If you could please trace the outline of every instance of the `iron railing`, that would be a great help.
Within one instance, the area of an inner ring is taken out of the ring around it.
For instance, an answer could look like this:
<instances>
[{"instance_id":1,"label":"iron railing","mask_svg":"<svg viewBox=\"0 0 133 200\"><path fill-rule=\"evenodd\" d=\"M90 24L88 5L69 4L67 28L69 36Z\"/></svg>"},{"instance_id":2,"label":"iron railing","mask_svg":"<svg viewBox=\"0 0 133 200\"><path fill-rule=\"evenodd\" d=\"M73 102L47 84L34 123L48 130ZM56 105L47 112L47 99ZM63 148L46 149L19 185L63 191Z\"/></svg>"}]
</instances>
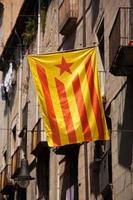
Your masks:
<instances>
[{"instance_id":1,"label":"iron railing","mask_svg":"<svg viewBox=\"0 0 133 200\"><path fill-rule=\"evenodd\" d=\"M119 8L119 9L116 16L111 32L109 38L109 48L110 62L110 66L111 66L114 60L117 56L119 52L119 49L123 46L130 46L133 39L133 8L121 7L123 8Z\"/></svg>"},{"instance_id":2,"label":"iron railing","mask_svg":"<svg viewBox=\"0 0 133 200\"><path fill-rule=\"evenodd\" d=\"M61 34L66 34L69 29L70 29L72 24L74 24L78 17L78 0L63 0L61 4L59 6L59 30Z\"/></svg>"},{"instance_id":3,"label":"iron railing","mask_svg":"<svg viewBox=\"0 0 133 200\"><path fill-rule=\"evenodd\" d=\"M32 133L31 144L31 153L36 156L39 154L40 154L40 153L45 146L47 146L46 141L45 131L43 129L43 122L41 118L40 118L36 124L35 125L31 132Z\"/></svg>"}]
</instances>

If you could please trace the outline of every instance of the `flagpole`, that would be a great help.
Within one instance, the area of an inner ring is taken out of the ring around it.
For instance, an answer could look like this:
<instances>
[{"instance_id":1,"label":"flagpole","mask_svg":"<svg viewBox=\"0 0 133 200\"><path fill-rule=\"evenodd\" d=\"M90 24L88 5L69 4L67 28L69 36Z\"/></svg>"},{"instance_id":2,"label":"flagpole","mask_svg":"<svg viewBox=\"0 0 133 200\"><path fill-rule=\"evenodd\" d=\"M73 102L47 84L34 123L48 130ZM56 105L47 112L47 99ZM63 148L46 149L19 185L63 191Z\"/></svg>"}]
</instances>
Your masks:
<instances>
[{"instance_id":1,"label":"flagpole","mask_svg":"<svg viewBox=\"0 0 133 200\"><path fill-rule=\"evenodd\" d=\"M41 33L40 26L41 22L40 15L40 0L38 0L38 23L37 36L37 54L41 53L40 52L40 31Z\"/></svg>"}]
</instances>

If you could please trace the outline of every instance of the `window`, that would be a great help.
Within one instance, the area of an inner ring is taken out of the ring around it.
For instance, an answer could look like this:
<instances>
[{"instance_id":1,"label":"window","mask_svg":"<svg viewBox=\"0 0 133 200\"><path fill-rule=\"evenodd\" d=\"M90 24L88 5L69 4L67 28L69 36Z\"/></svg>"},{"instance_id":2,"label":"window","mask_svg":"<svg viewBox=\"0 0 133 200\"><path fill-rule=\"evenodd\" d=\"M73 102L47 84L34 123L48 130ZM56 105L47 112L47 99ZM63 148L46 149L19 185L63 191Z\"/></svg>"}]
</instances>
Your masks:
<instances>
[{"instance_id":1,"label":"window","mask_svg":"<svg viewBox=\"0 0 133 200\"><path fill-rule=\"evenodd\" d=\"M16 134L17 130L16 129L16 125L15 125L12 130L11 133L11 153L15 153L14 152L16 149L16 139L17 135Z\"/></svg>"},{"instance_id":2,"label":"window","mask_svg":"<svg viewBox=\"0 0 133 200\"><path fill-rule=\"evenodd\" d=\"M22 129L27 129L28 117L28 102L27 102L24 107L22 111Z\"/></svg>"},{"instance_id":3,"label":"window","mask_svg":"<svg viewBox=\"0 0 133 200\"><path fill-rule=\"evenodd\" d=\"M27 130L28 116L28 102L27 102L24 107L22 111L22 130L19 136L22 138L21 141L21 146L23 151L26 157L27 153Z\"/></svg>"},{"instance_id":4,"label":"window","mask_svg":"<svg viewBox=\"0 0 133 200\"><path fill-rule=\"evenodd\" d=\"M99 28L97 32L97 34L99 45L99 49L100 53L103 66L104 66L104 20L102 20L102 22L100 24Z\"/></svg>"},{"instance_id":5,"label":"window","mask_svg":"<svg viewBox=\"0 0 133 200\"><path fill-rule=\"evenodd\" d=\"M6 149L3 155L4 160L2 161L4 161L3 164L6 165L7 161L7 149Z\"/></svg>"}]
</instances>

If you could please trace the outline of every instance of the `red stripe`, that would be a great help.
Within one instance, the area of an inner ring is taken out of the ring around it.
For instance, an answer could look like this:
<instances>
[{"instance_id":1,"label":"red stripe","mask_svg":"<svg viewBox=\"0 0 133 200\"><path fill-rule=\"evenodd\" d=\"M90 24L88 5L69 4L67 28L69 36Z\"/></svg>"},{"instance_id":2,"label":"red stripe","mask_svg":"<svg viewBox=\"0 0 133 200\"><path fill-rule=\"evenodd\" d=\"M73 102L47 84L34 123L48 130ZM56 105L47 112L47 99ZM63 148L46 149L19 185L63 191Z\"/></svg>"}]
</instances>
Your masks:
<instances>
[{"instance_id":1,"label":"red stripe","mask_svg":"<svg viewBox=\"0 0 133 200\"><path fill-rule=\"evenodd\" d=\"M85 141L92 141L91 132L90 127L88 123L87 113L83 97L80 84L79 76L78 76L74 79L73 84L73 88L76 101L79 114L82 127Z\"/></svg>"},{"instance_id":2,"label":"red stripe","mask_svg":"<svg viewBox=\"0 0 133 200\"><path fill-rule=\"evenodd\" d=\"M40 65L37 65L37 70L39 78L40 81L42 86L43 92L43 94L45 98L46 104L48 115L48 117L50 124L52 132L52 139L55 147L56 146L60 146L61 144L60 136L59 134L59 130L58 126L57 121L54 110L51 97L49 88L46 74L44 69L42 69Z\"/></svg>"},{"instance_id":3,"label":"red stripe","mask_svg":"<svg viewBox=\"0 0 133 200\"><path fill-rule=\"evenodd\" d=\"M77 143L75 130L74 127L71 114L69 107L68 100L67 102L67 97L64 85L62 82L55 78L56 85L58 94L59 95L60 103L61 106L64 119L64 120L66 127L67 132L69 141L70 144Z\"/></svg>"},{"instance_id":4,"label":"red stripe","mask_svg":"<svg viewBox=\"0 0 133 200\"><path fill-rule=\"evenodd\" d=\"M90 88L90 94L91 102L93 109L96 120L97 126L98 127L99 139L104 139L104 127L101 113L100 104L98 97L98 95L95 87L94 78L94 73L92 64L91 57L90 57L87 62L85 67L86 69L87 76L88 80L89 90Z\"/></svg>"}]
</instances>

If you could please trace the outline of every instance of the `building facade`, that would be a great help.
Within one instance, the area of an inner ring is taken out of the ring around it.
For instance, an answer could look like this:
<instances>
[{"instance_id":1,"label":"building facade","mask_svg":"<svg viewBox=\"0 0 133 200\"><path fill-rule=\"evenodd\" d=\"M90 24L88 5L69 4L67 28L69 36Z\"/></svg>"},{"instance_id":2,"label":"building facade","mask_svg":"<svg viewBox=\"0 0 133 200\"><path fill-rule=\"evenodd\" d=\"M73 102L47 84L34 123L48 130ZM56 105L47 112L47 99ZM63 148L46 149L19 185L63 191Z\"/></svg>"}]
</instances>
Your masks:
<instances>
[{"instance_id":1,"label":"building facade","mask_svg":"<svg viewBox=\"0 0 133 200\"><path fill-rule=\"evenodd\" d=\"M133 171L133 147L132 143L133 139L132 116L133 111L132 78L132 57L133 45L132 41L133 29L133 24L132 19L133 13L131 0L111 0L109 1L99 0L28 0L25 1L3 0L0 4L0 65L1 94L0 107L1 118L0 123L0 132L1 136L0 151L0 199L20 200L22 199L33 200L37 199L54 200L133 200L133 179L132 175ZM38 101L33 82L27 61L28 54L39 54L78 49L96 46L99 53L99 75L101 82L101 90L107 123L110 133L110 141L106 142L93 142L66 146L58 148L49 148L47 144L44 128L39 110ZM30 174L35 179L25 184L18 184L17 178L20 172L21 162L24 159L28 160L28 167Z\"/></svg>"}]
</instances>

